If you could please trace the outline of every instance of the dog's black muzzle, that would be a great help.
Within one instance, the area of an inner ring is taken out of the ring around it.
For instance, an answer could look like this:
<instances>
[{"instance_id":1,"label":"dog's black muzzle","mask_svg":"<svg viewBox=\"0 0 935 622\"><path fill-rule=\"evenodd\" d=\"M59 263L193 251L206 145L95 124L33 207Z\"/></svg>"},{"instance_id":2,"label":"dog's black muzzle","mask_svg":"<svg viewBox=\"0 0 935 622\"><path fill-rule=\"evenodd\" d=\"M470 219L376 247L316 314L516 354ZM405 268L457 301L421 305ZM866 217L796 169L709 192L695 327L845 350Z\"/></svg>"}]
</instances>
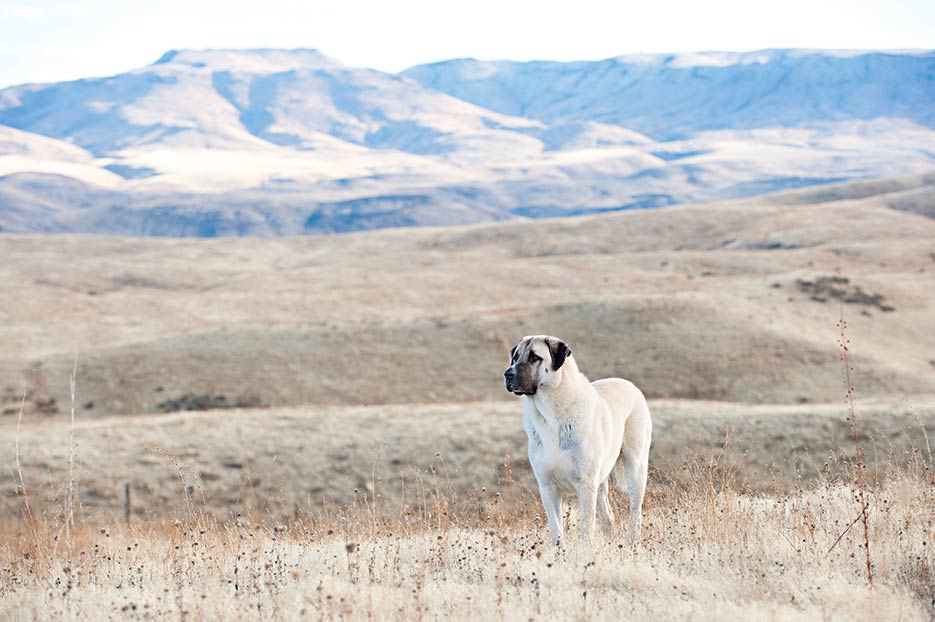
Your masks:
<instances>
[{"instance_id":1,"label":"dog's black muzzle","mask_svg":"<svg viewBox=\"0 0 935 622\"><path fill-rule=\"evenodd\" d=\"M532 395L535 393L524 390L518 385L516 372L513 367L511 367L504 371L504 382L506 390L515 394L516 395Z\"/></svg>"}]
</instances>

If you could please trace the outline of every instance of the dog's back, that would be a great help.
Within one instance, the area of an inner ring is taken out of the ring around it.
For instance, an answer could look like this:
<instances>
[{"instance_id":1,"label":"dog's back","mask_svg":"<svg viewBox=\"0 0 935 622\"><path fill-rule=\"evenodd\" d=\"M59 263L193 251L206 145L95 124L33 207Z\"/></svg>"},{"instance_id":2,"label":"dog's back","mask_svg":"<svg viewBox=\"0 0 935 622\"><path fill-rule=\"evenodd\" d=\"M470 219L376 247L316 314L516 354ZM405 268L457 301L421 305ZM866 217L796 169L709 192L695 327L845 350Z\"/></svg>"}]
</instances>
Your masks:
<instances>
[{"instance_id":1,"label":"dog's back","mask_svg":"<svg viewBox=\"0 0 935 622\"><path fill-rule=\"evenodd\" d=\"M628 380L617 378L605 378L591 383L600 396L605 399L612 409L618 412L622 412L627 418L641 404L645 404L646 400L639 388Z\"/></svg>"}]
</instances>

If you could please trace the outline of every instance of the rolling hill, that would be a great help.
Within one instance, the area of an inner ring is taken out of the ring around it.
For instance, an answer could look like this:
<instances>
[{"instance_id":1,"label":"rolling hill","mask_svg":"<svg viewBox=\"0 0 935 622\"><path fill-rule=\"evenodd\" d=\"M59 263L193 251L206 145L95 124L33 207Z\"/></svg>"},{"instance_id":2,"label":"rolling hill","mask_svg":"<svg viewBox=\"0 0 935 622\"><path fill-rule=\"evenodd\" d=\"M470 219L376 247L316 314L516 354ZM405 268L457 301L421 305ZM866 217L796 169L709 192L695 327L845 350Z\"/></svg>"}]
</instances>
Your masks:
<instances>
[{"instance_id":1,"label":"rolling hill","mask_svg":"<svg viewBox=\"0 0 935 622\"><path fill-rule=\"evenodd\" d=\"M841 391L837 322L842 311L847 319L859 396L935 395L934 301L935 179L932 174L868 182L853 182L735 201L569 218L487 224L466 227L397 229L344 235L268 239L167 240L98 236L0 235L0 318L0 388L7 410L15 412L23 386L31 387L36 410L62 411L70 401L67 382L77 341L79 364L79 413L140 413L217 407L442 402L513 399L501 387L500 375L509 347L524 334L552 333L569 340L584 371L593 377L617 375L635 380L652 397L783 403L838 401Z\"/></svg>"}]
</instances>

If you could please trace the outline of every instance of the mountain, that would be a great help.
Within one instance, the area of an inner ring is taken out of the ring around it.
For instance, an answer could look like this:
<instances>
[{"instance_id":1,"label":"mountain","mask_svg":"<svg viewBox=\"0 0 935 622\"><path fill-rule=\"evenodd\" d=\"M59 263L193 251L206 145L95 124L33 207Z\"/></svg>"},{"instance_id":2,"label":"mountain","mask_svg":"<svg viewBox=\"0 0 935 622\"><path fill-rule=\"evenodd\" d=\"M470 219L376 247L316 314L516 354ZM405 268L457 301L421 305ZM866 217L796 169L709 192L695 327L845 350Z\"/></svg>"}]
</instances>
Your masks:
<instances>
[{"instance_id":1,"label":"mountain","mask_svg":"<svg viewBox=\"0 0 935 622\"><path fill-rule=\"evenodd\" d=\"M792 49L734 53L718 52L675 54L629 55L593 62L532 62L456 60L417 66L402 73L427 86L504 114L520 115L547 123L595 121L626 127L661 140L683 139L709 130L746 130L769 127L793 127L828 122L898 118L928 128L935 128L935 52L874 52L824 51Z\"/></svg>"},{"instance_id":2,"label":"mountain","mask_svg":"<svg viewBox=\"0 0 935 622\"><path fill-rule=\"evenodd\" d=\"M310 150L354 150L354 145L412 152L442 152L455 147L451 140L434 143L441 137L470 137L481 140L503 134L512 128L522 129L540 126L536 122L495 113L429 89L408 78L372 70L347 67L314 50L261 50L253 51L171 51L152 65L118 76L47 85L28 85L6 89L0 96L3 124L73 142L99 156L129 148L154 145L203 149L262 149L274 145Z\"/></svg>"},{"instance_id":3,"label":"mountain","mask_svg":"<svg viewBox=\"0 0 935 622\"><path fill-rule=\"evenodd\" d=\"M822 183L924 172L935 167L935 52L825 52L801 50L637 56L573 63L456 60L414 67L398 75L343 64L315 50L172 50L153 64L118 75L51 84L26 84L0 90L0 231L59 231L180 236L256 235L265 236L347 231L397 226L466 224L515 218L569 215L734 198Z\"/></svg>"}]
</instances>

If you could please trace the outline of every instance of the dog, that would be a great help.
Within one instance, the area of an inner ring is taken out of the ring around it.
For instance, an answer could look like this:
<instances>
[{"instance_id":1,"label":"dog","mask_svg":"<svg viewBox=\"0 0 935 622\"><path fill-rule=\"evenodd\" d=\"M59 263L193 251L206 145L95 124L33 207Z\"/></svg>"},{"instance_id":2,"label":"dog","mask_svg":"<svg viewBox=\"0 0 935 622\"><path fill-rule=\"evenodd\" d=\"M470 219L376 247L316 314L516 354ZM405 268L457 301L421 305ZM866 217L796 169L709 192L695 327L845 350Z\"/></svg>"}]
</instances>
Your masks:
<instances>
[{"instance_id":1,"label":"dog","mask_svg":"<svg viewBox=\"0 0 935 622\"><path fill-rule=\"evenodd\" d=\"M638 543L642 519L642 505L648 478L648 459L652 433L651 415L644 395L632 382L618 378L610 378L591 382L581 373L568 345L559 338L543 335L525 336L511 351L510 366L504 371L504 383L507 390L522 397L524 404L523 422L528 438L528 455L538 486L554 544L561 546L564 536L562 505L562 491L572 489L577 494L579 511L579 540L589 540L595 531L596 516L600 517L602 528L607 534L613 530L613 516L608 497L610 476L613 472L617 486L629 495L629 538Z\"/></svg>"}]
</instances>

